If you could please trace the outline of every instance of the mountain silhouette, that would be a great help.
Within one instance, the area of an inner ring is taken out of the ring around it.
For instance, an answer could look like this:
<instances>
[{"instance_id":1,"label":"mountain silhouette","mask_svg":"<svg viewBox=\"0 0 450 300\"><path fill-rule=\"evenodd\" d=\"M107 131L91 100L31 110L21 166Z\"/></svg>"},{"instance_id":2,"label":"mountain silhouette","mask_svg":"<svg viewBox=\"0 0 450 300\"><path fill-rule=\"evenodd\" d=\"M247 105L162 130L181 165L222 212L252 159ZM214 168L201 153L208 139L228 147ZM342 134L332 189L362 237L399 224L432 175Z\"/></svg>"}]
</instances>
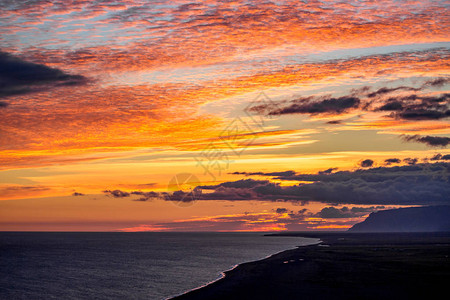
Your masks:
<instances>
[{"instance_id":1,"label":"mountain silhouette","mask_svg":"<svg viewBox=\"0 0 450 300\"><path fill-rule=\"evenodd\" d=\"M427 206L425 207L414 207L394 209L380 211L372 213L362 222L356 224L347 231L352 232L425 232L446 231L450 231L450 206Z\"/></svg>"}]
</instances>

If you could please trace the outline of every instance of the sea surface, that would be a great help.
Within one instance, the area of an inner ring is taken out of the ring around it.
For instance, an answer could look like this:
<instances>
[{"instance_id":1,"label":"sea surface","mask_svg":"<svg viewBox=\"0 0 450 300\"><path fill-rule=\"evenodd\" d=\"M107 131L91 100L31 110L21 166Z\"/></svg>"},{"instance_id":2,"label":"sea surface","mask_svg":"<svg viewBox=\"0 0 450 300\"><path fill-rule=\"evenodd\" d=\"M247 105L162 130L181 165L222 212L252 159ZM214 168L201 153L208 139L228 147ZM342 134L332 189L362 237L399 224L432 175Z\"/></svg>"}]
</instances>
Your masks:
<instances>
[{"instance_id":1,"label":"sea surface","mask_svg":"<svg viewBox=\"0 0 450 300\"><path fill-rule=\"evenodd\" d=\"M166 299L199 287L216 280L222 276L222 272L228 270L241 263L261 259L276 253L299 246L317 243L317 239L294 237L277 237L265 236L261 233L80 233L44 233L0 232L0 299Z\"/></svg>"}]
</instances>

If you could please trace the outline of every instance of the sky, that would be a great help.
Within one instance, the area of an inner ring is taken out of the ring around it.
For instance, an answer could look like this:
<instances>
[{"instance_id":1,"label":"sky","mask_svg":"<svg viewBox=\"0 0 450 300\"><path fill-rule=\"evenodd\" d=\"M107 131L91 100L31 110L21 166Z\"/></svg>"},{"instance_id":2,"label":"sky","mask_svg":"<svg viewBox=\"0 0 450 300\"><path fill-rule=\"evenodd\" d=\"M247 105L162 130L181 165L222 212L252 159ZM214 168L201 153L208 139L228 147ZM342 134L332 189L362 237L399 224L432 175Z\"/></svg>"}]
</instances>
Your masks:
<instances>
[{"instance_id":1,"label":"sky","mask_svg":"<svg viewBox=\"0 0 450 300\"><path fill-rule=\"evenodd\" d=\"M449 5L447 1L140 1L35 0L30 1L0 0L0 201L0 231L274 231L345 230L375 211L398 207L449 204L450 84L450 28Z\"/></svg>"}]
</instances>

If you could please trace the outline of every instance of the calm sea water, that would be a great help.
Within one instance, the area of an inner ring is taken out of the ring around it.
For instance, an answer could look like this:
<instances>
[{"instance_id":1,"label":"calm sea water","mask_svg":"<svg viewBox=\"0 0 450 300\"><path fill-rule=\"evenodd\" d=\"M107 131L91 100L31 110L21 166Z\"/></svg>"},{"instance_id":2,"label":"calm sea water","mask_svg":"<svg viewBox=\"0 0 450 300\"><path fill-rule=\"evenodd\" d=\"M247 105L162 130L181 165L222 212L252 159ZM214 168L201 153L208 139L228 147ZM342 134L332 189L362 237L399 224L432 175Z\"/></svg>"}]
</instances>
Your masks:
<instances>
[{"instance_id":1,"label":"calm sea water","mask_svg":"<svg viewBox=\"0 0 450 300\"><path fill-rule=\"evenodd\" d=\"M259 233L6 233L0 233L0 299L164 299L198 287L220 278L221 272L229 269L239 263L261 259L272 254L298 246L316 243L316 239L293 237L269 237Z\"/></svg>"}]
</instances>

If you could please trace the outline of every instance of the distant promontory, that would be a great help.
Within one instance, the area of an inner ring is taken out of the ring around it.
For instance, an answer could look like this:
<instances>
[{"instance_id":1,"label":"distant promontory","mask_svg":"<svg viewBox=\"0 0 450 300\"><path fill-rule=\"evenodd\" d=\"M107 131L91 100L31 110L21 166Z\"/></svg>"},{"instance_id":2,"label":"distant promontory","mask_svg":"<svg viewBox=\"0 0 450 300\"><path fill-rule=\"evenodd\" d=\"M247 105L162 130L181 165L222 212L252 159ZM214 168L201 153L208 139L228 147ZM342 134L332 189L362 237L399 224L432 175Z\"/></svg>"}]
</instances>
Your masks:
<instances>
[{"instance_id":1,"label":"distant promontory","mask_svg":"<svg viewBox=\"0 0 450 300\"><path fill-rule=\"evenodd\" d=\"M424 207L414 207L394 209L380 211L372 213L362 222L356 224L347 231L352 232L427 232L450 231L450 206L428 206Z\"/></svg>"}]
</instances>

